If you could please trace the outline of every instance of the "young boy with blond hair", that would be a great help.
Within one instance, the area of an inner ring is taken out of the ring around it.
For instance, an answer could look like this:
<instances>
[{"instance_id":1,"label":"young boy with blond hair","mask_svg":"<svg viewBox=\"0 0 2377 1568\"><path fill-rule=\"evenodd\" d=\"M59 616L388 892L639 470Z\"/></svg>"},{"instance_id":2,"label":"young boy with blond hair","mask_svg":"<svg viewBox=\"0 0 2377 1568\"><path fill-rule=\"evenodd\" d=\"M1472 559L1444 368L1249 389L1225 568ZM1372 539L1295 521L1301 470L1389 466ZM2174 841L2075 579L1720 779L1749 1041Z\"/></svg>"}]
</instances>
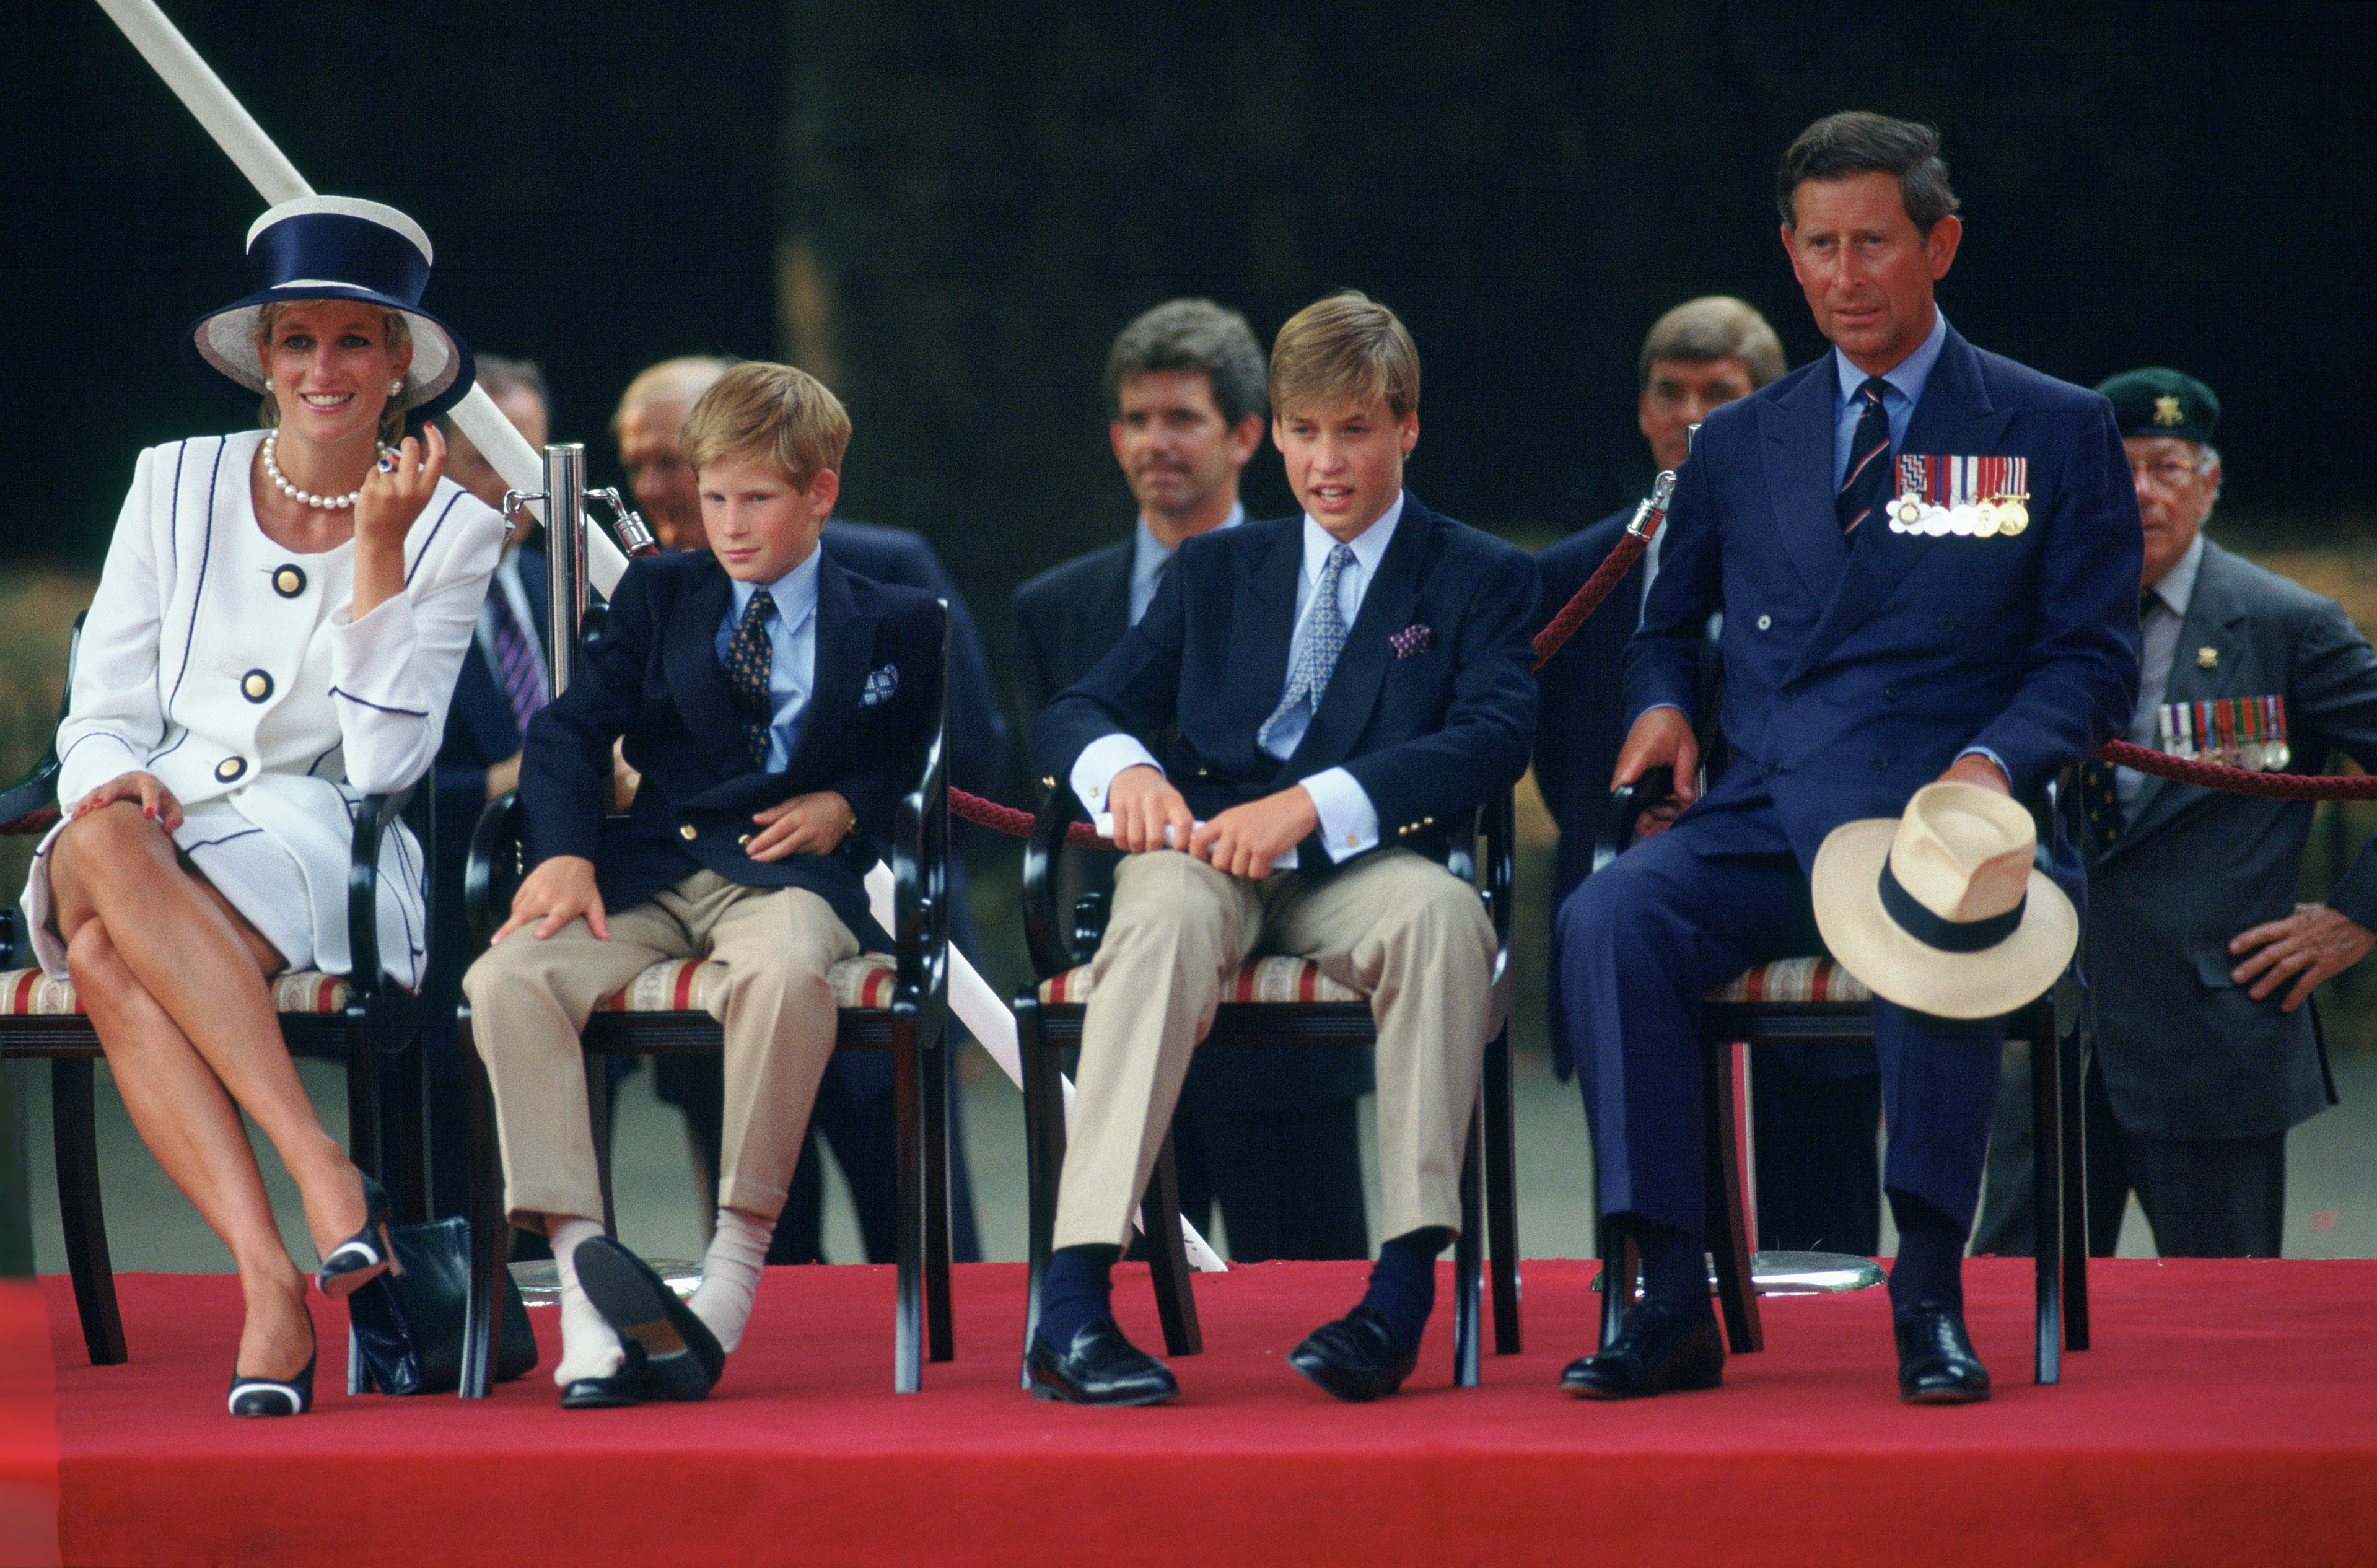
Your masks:
<instances>
[{"instance_id":1,"label":"young boy with blond hair","mask_svg":"<svg viewBox=\"0 0 2377 1568\"><path fill-rule=\"evenodd\" d=\"M1033 728L1034 770L1067 782L1127 856L1117 871L1110 922L1096 957L1049 1266L1026 1366L1038 1394L1081 1403L1153 1405L1177 1394L1171 1371L1125 1340L1108 1311L1108 1277L1163 1143L1192 1051L1210 1027L1225 981L1256 949L1309 958L1326 975L1372 999L1384 1243L1362 1303L1304 1340L1290 1364L1333 1394L1358 1402L1393 1393L1410 1372L1433 1300L1435 1259L1458 1231L1460 1171L1490 1023L1494 935L1476 892L1440 863L1445 831L1517 781L1526 763L1536 700L1526 633L1537 580L1525 553L1429 510L1404 488L1404 466L1418 437L1419 357L1392 312L1350 291L1308 305L1279 331L1269 372L1273 434L1303 514L1185 540L1144 616L1090 674L1046 707ZM1132 737L1172 733L1162 760Z\"/></svg>"},{"instance_id":2,"label":"young boy with blond hair","mask_svg":"<svg viewBox=\"0 0 2377 1568\"><path fill-rule=\"evenodd\" d=\"M932 596L847 574L818 547L834 502L851 422L832 392L798 368L756 362L735 365L693 405L684 429L711 551L666 555L631 564L572 684L531 723L520 772L527 873L506 924L463 981L496 1098L510 1220L549 1236L562 1281L562 1405L573 1408L705 1397L741 1337L838 1024L828 973L875 931L858 876L836 851L854 831L884 844L923 733L937 718L942 614ZM724 977L706 1004L723 1025L725 1102L717 1222L696 1295L685 1305L639 1260L604 1233L579 1035L593 1007L654 963L690 956L720 961ZM606 819L615 739L643 781L626 817Z\"/></svg>"}]
</instances>

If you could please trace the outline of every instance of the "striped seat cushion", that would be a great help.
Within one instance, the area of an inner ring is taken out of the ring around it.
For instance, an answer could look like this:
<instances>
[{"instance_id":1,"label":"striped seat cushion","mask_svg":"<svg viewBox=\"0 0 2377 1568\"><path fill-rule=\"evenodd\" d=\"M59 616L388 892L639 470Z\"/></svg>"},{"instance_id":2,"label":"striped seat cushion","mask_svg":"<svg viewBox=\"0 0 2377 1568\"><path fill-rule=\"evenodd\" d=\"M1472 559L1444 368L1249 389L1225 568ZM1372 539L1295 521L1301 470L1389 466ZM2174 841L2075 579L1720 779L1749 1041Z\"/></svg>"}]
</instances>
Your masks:
<instances>
[{"instance_id":1,"label":"striped seat cushion","mask_svg":"<svg viewBox=\"0 0 2377 1568\"><path fill-rule=\"evenodd\" d=\"M706 1011L724 967L701 958L663 961L642 971L627 987L600 1002L598 1011L627 1012ZM890 1005L896 981L896 961L888 954L866 953L836 964L828 976L837 1007L844 1009L880 1009Z\"/></svg>"},{"instance_id":2,"label":"striped seat cushion","mask_svg":"<svg viewBox=\"0 0 2377 1568\"><path fill-rule=\"evenodd\" d=\"M1240 969L1221 999L1224 1003L1359 1002L1367 999L1364 994L1326 976L1311 961L1291 956L1271 955L1250 959ZM1084 1003L1095 987L1092 966L1083 964L1042 983L1038 992L1044 1004Z\"/></svg>"},{"instance_id":3,"label":"striped seat cushion","mask_svg":"<svg viewBox=\"0 0 2377 1568\"><path fill-rule=\"evenodd\" d=\"M71 981L52 980L37 968L0 972L0 1016L72 1016L83 1012ZM274 1010L284 1014L336 1015L345 1010L350 993L346 977L311 970L286 972L269 981Z\"/></svg>"},{"instance_id":4,"label":"striped seat cushion","mask_svg":"<svg viewBox=\"0 0 2377 1568\"><path fill-rule=\"evenodd\" d=\"M1749 970L1707 995L1707 1001L1725 1003L1784 1002L1792 1003L1864 1003L1872 1000L1872 991L1832 959L1819 956L1786 959Z\"/></svg>"}]
</instances>

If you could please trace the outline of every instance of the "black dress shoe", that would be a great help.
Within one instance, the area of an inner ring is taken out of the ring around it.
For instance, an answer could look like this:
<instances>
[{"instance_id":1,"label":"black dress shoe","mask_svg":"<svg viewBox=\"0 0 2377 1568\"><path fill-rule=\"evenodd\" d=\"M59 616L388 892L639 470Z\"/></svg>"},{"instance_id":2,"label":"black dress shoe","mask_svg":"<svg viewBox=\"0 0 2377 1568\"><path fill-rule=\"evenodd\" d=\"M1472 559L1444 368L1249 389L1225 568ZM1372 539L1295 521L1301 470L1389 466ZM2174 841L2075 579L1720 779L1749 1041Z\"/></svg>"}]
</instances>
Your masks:
<instances>
[{"instance_id":1,"label":"black dress shoe","mask_svg":"<svg viewBox=\"0 0 2377 1568\"><path fill-rule=\"evenodd\" d=\"M1974 1350L1960 1312L1936 1300L1926 1300L1894 1311L1894 1325L1899 1361L1899 1382L1903 1401L1918 1404L1958 1404L1983 1401L1990 1396L1990 1377Z\"/></svg>"},{"instance_id":2,"label":"black dress shoe","mask_svg":"<svg viewBox=\"0 0 2377 1568\"><path fill-rule=\"evenodd\" d=\"M1573 1362L1563 1371L1559 1386L1579 1397L1610 1399L1639 1397L1670 1391L1713 1389L1721 1385L1725 1350L1716 1321L1703 1302L1697 1311L1650 1297L1626 1312L1617 1337L1608 1348Z\"/></svg>"},{"instance_id":3,"label":"black dress shoe","mask_svg":"<svg viewBox=\"0 0 2377 1568\"><path fill-rule=\"evenodd\" d=\"M305 1413L311 1406L317 1358L311 1357L300 1371L287 1381L245 1376L234 1370L228 1399L228 1411L235 1417L262 1418L292 1416Z\"/></svg>"},{"instance_id":4,"label":"black dress shoe","mask_svg":"<svg viewBox=\"0 0 2377 1568\"><path fill-rule=\"evenodd\" d=\"M1417 1348L1399 1352L1383 1314L1359 1304L1344 1318L1317 1328L1288 1357L1289 1365L1320 1386L1345 1402L1370 1402L1395 1393L1415 1367Z\"/></svg>"},{"instance_id":5,"label":"black dress shoe","mask_svg":"<svg viewBox=\"0 0 2377 1568\"><path fill-rule=\"evenodd\" d=\"M627 1354L619 1368L607 1376L580 1378L564 1386L559 1402L563 1409L612 1408L632 1406L661 1395L649 1378L640 1347L629 1341L625 1347Z\"/></svg>"},{"instance_id":6,"label":"black dress shoe","mask_svg":"<svg viewBox=\"0 0 2377 1568\"><path fill-rule=\"evenodd\" d=\"M1069 1347L1059 1353L1036 1333L1027 1352L1026 1366L1035 1398L1062 1400L1083 1405L1145 1406L1167 1402L1178 1394L1177 1382L1167 1368L1129 1343L1111 1319L1100 1319L1078 1331Z\"/></svg>"},{"instance_id":7,"label":"black dress shoe","mask_svg":"<svg viewBox=\"0 0 2377 1568\"><path fill-rule=\"evenodd\" d=\"M379 1182L367 1173L360 1173L367 1214L363 1228L323 1257L317 1274L317 1287L327 1297L344 1299L384 1272L403 1273L400 1265L396 1263L389 1232L391 1208L388 1197Z\"/></svg>"},{"instance_id":8,"label":"black dress shoe","mask_svg":"<svg viewBox=\"0 0 2377 1568\"><path fill-rule=\"evenodd\" d=\"M692 1402L706 1398L723 1372L725 1354L710 1329L644 1262L609 1236L594 1236L578 1245L572 1260L579 1282L593 1304L634 1354L640 1350L650 1397Z\"/></svg>"}]
</instances>

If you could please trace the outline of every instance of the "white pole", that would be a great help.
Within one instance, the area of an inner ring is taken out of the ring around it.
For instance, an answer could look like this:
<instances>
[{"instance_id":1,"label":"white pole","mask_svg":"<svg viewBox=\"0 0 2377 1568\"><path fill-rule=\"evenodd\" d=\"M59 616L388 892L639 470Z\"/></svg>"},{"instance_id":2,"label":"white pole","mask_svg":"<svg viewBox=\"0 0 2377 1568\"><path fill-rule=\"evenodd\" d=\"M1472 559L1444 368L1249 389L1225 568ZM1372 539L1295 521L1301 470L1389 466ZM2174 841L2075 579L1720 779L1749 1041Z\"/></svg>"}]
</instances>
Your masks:
<instances>
[{"instance_id":1,"label":"white pole","mask_svg":"<svg viewBox=\"0 0 2377 1568\"><path fill-rule=\"evenodd\" d=\"M309 185L153 0L97 0L99 4L270 206L314 194ZM536 493L544 475L542 459L482 389L474 385L450 415L512 489ZM1020 1088L1022 1080L1013 1015L962 953L950 952L951 1009ZM626 569L627 558L605 533L590 528L586 533L587 577L607 597ZM1184 1218L1184 1233L1192 1263L1200 1270L1222 1270L1224 1264ZM890 926L890 878L880 865L867 880L878 919ZM1064 1084L1069 1115L1073 1087Z\"/></svg>"}]
</instances>

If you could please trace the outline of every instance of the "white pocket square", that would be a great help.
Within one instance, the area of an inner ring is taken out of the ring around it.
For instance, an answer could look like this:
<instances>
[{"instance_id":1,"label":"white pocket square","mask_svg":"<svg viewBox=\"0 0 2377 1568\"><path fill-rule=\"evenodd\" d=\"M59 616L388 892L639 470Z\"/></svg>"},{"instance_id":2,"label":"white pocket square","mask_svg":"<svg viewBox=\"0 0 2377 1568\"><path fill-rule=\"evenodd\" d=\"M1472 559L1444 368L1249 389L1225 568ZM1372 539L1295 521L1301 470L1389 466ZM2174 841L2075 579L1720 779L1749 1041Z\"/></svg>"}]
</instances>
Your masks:
<instances>
[{"instance_id":1,"label":"white pocket square","mask_svg":"<svg viewBox=\"0 0 2377 1568\"><path fill-rule=\"evenodd\" d=\"M866 677L861 700L861 707L878 706L890 700L896 691L899 680L898 670L895 664L886 664Z\"/></svg>"}]
</instances>

